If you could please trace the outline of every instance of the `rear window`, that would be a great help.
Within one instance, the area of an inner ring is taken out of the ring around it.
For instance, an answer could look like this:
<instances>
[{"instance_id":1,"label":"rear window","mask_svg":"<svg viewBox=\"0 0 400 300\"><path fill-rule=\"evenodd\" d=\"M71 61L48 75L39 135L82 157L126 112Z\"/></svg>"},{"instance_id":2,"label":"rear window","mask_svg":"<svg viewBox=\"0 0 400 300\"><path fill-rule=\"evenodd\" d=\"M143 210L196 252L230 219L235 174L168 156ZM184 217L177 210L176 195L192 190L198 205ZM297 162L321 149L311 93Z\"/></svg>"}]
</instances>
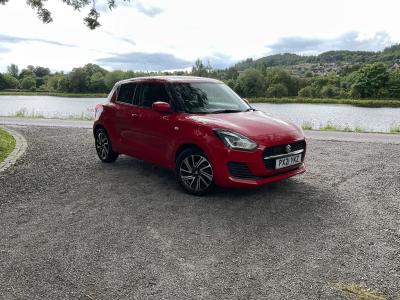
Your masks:
<instances>
[{"instance_id":1,"label":"rear window","mask_svg":"<svg viewBox=\"0 0 400 300\"><path fill-rule=\"evenodd\" d=\"M133 99L135 92L137 84L135 83L125 83L120 86L117 99L118 102L133 104Z\"/></svg>"}]
</instances>

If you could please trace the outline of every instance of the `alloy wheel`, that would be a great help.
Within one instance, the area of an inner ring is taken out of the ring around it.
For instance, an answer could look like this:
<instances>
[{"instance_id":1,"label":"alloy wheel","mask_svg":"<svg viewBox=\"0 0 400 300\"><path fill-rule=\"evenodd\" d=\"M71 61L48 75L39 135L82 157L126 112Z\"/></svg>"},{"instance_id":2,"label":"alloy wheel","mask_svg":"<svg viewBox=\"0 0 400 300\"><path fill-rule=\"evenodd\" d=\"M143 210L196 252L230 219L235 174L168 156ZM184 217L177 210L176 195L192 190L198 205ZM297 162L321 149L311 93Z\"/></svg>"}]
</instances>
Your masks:
<instances>
[{"instance_id":1,"label":"alloy wheel","mask_svg":"<svg viewBox=\"0 0 400 300\"><path fill-rule=\"evenodd\" d=\"M181 180L186 187L192 190L197 192L201 192L209 188L212 183L213 179L213 173L212 168L210 163L204 156L196 154L192 154L184 158L181 163L179 172Z\"/></svg>"},{"instance_id":2,"label":"alloy wheel","mask_svg":"<svg viewBox=\"0 0 400 300\"><path fill-rule=\"evenodd\" d=\"M96 138L96 149L99 156L102 160L106 160L108 156L110 149L108 138L105 133L101 130L100 129L97 133Z\"/></svg>"}]
</instances>

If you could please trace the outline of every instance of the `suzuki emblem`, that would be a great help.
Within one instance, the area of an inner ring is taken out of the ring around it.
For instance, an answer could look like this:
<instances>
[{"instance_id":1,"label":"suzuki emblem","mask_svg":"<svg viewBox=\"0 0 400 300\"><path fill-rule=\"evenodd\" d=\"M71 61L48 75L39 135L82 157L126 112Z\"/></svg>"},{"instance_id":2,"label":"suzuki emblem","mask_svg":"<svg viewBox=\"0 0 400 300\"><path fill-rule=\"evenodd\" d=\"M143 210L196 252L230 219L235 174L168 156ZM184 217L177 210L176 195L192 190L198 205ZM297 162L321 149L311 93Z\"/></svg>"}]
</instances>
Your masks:
<instances>
[{"instance_id":1,"label":"suzuki emblem","mask_svg":"<svg viewBox=\"0 0 400 300\"><path fill-rule=\"evenodd\" d=\"M285 148L285 149L287 153L291 152L291 146L288 144Z\"/></svg>"}]
</instances>

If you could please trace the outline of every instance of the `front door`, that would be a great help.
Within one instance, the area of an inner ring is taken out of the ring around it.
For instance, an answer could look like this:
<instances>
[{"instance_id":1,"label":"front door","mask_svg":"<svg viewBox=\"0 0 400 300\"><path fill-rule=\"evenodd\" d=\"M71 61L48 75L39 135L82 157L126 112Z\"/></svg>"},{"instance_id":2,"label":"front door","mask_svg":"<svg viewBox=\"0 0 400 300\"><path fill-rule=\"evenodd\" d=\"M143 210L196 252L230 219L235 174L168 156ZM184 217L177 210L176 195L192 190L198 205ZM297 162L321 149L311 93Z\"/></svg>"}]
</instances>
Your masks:
<instances>
[{"instance_id":1,"label":"front door","mask_svg":"<svg viewBox=\"0 0 400 300\"><path fill-rule=\"evenodd\" d=\"M169 161L167 154L169 147L172 147L172 142L174 137L177 133L175 127L176 113L164 113L155 111L151 108L153 103L159 101L171 103L170 97L163 83L156 82L142 83L139 103L140 109L140 119L139 130L136 132L138 141L143 147L143 151L142 155L143 159L162 165L167 165Z\"/></svg>"}]
</instances>

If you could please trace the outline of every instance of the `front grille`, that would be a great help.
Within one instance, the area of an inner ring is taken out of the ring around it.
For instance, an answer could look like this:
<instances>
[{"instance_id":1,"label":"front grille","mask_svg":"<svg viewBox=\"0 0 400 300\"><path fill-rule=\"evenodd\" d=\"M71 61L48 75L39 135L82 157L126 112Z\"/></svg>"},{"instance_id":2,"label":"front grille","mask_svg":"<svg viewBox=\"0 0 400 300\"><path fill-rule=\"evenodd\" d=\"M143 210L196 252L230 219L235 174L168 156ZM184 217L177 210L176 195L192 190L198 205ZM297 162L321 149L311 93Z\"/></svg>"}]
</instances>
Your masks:
<instances>
[{"instance_id":1,"label":"front grille","mask_svg":"<svg viewBox=\"0 0 400 300\"><path fill-rule=\"evenodd\" d=\"M228 162L228 170L230 175L235 178L242 179L252 179L254 180L262 178L263 177L259 177L252 174L248 167L245 163L237 162Z\"/></svg>"},{"instance_id":2,"label":"front grille","mask_svg":"<svg viewBox=\"0 0 400 300\"><path fill-rule=\"evenodd\" d=\"M273 159L268 160L264 160L264 157L268 157L278 155L287 154L286 149L287 144L282 144L284 145L279 145L271 147L266 148L263 152L263 157L262 157L264 161L265 167L270 170L274 170L275 168L275 160ZM302 154L302 161L304 160L306 145L305 139L297 142L290 143L291 149L290 151L293 152L299 150L304 149L304 152Z\"/></svg>"}]
</instances>

